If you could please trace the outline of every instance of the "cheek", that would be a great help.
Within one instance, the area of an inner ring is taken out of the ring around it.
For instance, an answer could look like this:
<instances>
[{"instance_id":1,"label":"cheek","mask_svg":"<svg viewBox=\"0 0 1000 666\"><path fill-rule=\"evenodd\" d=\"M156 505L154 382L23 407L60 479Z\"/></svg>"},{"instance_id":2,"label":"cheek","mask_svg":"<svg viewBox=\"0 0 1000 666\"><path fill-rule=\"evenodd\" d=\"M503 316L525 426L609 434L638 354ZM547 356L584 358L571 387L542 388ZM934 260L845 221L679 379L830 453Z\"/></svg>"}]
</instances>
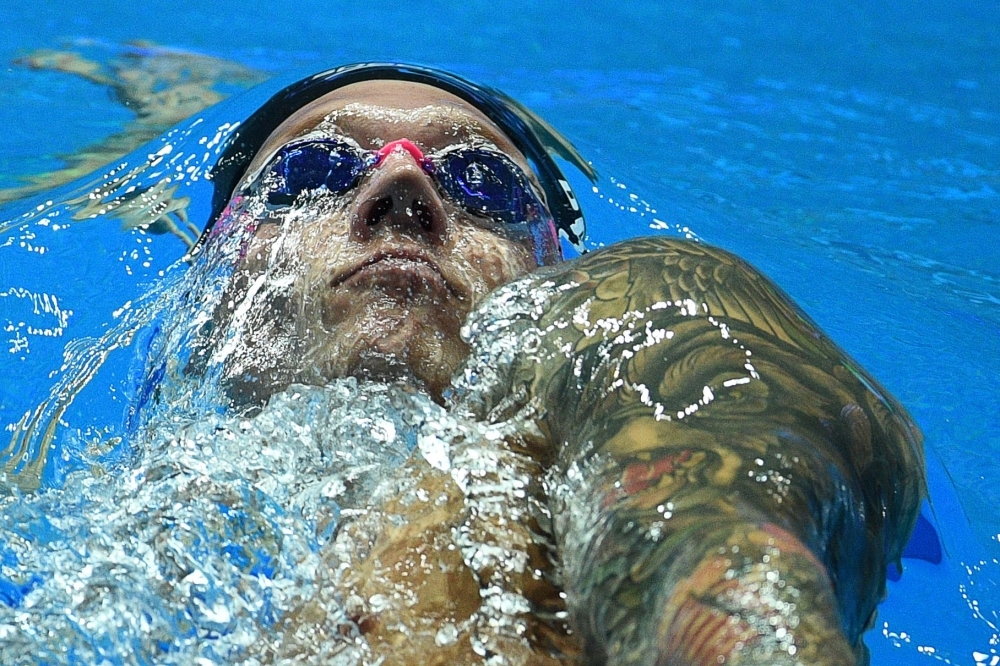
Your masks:
<instances>
[{"instance_id":1,"label":"cheek","mask_svg":"<svg viewBox=\"0 0 1000 666\"><path fill-rule=\"evenodd\" d=\"M339 228L333 229L326 225L319 225L302 230L300 243L297 249L309 287L328 287L333 278L352 262L357 261L358 251L350 241L349 234Z\"/></svg>"},{"instance_id":2,"label":"cheek","mask_svg":"<svg viewBox=\"0 0 1000 666\"><path fill-rule=\"evenodd\" d=\"M465 233L455 247L455 252L468 272L469 282L473 287L474 301L473 306L477 305L489 292L537 268L532 252L527 244L504 238L488 231L480 229L473 229Z\"/></svg>"},{"instance_id":3,"label":"cheek","mask_svg":"<svg viewBox=\"0 0 1000 666\"><path fill-rule=\"evenodd\" d=\"M301 288L309 289L316 283L326 283L339 267L351 259L349 236L349 225L341 211L325 211L324 216L316 216L313 211L288 211L286 218L281 223L262 225L250 242L236 271L247 277L268 274L269 278L285 282L292 280Z\"/></svg>"},{"instance_id":4,"label":"cheek","mask_svg":"<svg viewBox=\"0 0 1000 666\"><path fill-rule=\"evenodd\" d=\"M280 226L273 224L267 224L260 227L247 245L237 266L237 273L247 276L257 275L266 271L273 260L272 253L274 245L280 234Z\"/></svg>"}]
</instances>

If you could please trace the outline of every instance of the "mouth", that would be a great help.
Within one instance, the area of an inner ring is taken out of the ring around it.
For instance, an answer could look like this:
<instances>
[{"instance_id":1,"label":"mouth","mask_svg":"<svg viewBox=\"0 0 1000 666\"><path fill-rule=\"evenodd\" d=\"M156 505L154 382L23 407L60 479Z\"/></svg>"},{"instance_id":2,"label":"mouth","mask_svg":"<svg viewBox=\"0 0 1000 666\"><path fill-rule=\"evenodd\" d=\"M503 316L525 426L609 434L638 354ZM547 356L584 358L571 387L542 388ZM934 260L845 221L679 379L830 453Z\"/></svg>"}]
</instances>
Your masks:
<instances>
[{"instance_id":1,"label":"mouth","mask_svg":"<svg viewBox=\"0 0 1000 666\"><path fill-rule=\"evenodd\" d=\"M447 280L436 262L422 253L397 249L379 251L354 268L336 277L330 285L330 289L347 288L354 290L367 290L376 289L388 295L409 298L422 295L449 295L453 297L460 297L448 279Z\"/></svg>"}]
</instances>

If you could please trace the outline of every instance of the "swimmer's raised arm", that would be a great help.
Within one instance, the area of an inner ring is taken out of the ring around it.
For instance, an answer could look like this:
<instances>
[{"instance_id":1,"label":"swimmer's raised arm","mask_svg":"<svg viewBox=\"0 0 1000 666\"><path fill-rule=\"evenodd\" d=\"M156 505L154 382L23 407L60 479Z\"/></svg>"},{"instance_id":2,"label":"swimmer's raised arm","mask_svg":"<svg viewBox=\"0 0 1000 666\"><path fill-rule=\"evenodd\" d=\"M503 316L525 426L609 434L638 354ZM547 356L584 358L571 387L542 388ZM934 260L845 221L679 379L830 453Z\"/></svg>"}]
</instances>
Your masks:
<instances>
[{"instance_id":1,"label":"swimmer's raised arm","mask_svg":"<svg viewBox=\"0 0 1000 666\"><path fill-rule=\"evenodd\" d=\"M866 664L869 658L862 639L884 594L887 564L898 559L914 524L925 489L920 433L900 406L826 337L769 281L733 255L700 244L664 239L640 239L616 245L507 286L486 304L499 326L473 328L473 355L466 378L482 378L483 362L516 348L510 374L499 381L498 394L526 396L557 449L550 498L563 565L570 615L593 664ZM498 419L511 407L469 389L465 400Z\"/></svg>"}]
</instances>

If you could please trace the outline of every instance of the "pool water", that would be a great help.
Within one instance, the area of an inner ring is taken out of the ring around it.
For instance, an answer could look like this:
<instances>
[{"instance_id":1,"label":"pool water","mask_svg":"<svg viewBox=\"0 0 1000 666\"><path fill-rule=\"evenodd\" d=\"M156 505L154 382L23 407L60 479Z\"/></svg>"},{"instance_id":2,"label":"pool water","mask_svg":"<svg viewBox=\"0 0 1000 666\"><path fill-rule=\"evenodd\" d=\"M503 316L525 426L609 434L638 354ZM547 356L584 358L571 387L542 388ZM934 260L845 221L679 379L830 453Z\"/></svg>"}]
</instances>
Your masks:
<instances>
[{"instance_id":1,"label":"pool water","mask_svg":"<svg viewBox=\"0 0 1000 666\"><path fill-rule=\"evenodd\" d=\"M6 7L0 27L0 60L9 61L35 48L79 45L110 58L123 41L138 38L234 60L287 81L340 63L369 60L413 61L442 67L506 91L561 129L602 175L595 191L582 178L575 181L595 246L646 233L692 235L740 254L777 282L840 344L905 404L925 433L933 506L924 509L945 550L940 563L909 557L867 641L877 664L998 664L1000 552L1000 421L1000 242L1000 171L995 158L1000 138L1000 25L988 3L941 1L889 5L882 3L722 3L591 2L572 10L553 2L507 2L501 15L494 3L424 2L417 8L346 1L333 10L324 3L214 3L211 10L179 9L171 3L91 3L85 14L69 3ZM65 463L48 468L42 484L58 485L74 465L111 468L139 454L108 443L125 434L128 408L136 387L134 356L149 339L131 336L130 319L145 306L141 297L184 252L177 238L120 231L119 222L73 223L49 214L71 187L1 209L0 225L0 324L7 334L0 369L0 425L14 424L53 393L89 379L87 368L63 368L65 351L118 346L59 418L65 423L52 451ZM58 157L118 131L131 117L100 88L66 75L8 67L1 70L0 188L14 185L18 177L56 168ZM213 135L238 108L252 108L278 87L274 84L205 114L202 125L176 132L170 140ZM42 582L19 579L23 589L4 578L0 597L12 604ZM19 565L3 550L0 561L5 576ZM59 531L86 529L65 517Z\"/></svg>"}]
</instances>

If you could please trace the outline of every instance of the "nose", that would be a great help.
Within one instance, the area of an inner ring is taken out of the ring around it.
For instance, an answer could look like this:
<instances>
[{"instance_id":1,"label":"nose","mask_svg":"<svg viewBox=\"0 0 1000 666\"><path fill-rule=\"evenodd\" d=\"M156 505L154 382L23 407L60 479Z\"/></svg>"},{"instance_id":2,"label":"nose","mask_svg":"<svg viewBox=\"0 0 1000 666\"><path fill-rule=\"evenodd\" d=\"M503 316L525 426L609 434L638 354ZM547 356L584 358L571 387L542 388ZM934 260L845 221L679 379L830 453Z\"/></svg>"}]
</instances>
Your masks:
<instances>
[{"instance_id":1,"label":"nose","mask_svg":"<svg viewBox=\"0 0 1000 666\"><path fill-rule=\"evenodd\" d=\"M431 178L407 149L399 148L387 153L371 175L361 185L356 198L356 210L353 218L352 233L358 240L366 240L391 229L412 236L419 236L424 240L435 244L444 242L447 234L447 215L442 200Z\"/></svg>"}]
</instances>

